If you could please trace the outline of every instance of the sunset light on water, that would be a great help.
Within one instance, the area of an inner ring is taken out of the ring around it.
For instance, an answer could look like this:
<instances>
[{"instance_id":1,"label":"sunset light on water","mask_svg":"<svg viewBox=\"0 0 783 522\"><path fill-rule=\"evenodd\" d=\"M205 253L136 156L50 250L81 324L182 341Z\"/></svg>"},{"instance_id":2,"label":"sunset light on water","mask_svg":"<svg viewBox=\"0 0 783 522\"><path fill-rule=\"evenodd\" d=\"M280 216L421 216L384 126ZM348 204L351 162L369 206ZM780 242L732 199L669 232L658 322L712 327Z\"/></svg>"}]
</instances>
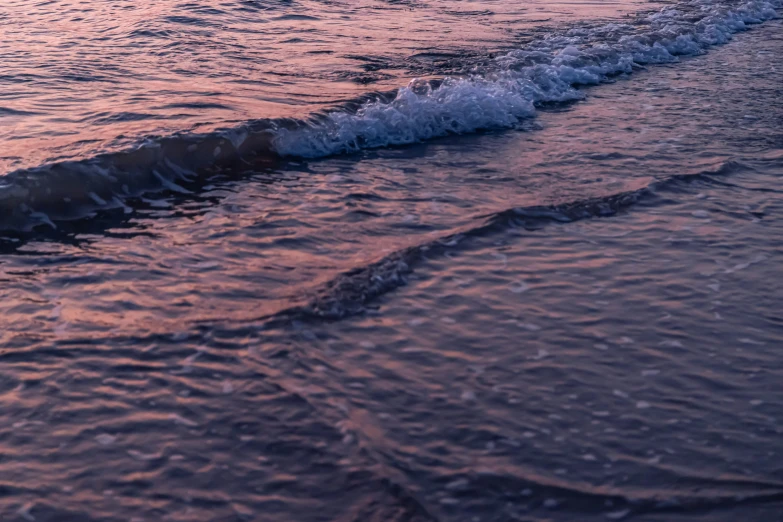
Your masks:
<instances>
[{"instance_id":1,"label":"sunset light on water","mask_svg":"<svg viewBox=\"0 0 783 522\"><path fill-rule=\"evenodd\" d=\"M780 0L684 0L676 2L294 0L0 1L0 521L512 522L517 521L777 521L783 512L783 314L783 187L783 31Z\"/></svg>"}]
</instances>

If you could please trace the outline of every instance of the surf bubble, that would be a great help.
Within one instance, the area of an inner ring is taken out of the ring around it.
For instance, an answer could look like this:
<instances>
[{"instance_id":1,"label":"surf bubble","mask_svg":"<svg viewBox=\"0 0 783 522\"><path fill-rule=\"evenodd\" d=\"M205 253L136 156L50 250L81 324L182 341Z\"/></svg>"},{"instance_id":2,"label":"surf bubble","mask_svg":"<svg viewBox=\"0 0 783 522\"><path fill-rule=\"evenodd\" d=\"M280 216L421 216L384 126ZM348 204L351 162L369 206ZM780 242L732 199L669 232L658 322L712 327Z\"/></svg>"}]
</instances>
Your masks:
<instances>
[{"instance_id":1,"label":"surf bubble","mask_svg":"<svg viewBox=\"0 0 783 522\"><path fill-rule=\"evenodd\" d=\"M394 99L378 99L364 103L355 112L333 111L317 123L292 129L280 129L272 139L272 148L282 156L318 157L392 145L403 145L452 134L468 133L483 129L514 127L522 119L535 117L535 106L545 103L572 101L585 97L579 86L600 84L616 74L629 73L641 65L677 62L678 56L702 54L711 46L726 43L734 33L748 29L748 25L777 17L780 0L757 0L736 4L691 0L674 7L667 7L632 24L612 23L597 27L576 28L564 34L554 34L495 59L496 68L473 76L446 78L439 82L423 82L415 79L407 86L398 90Z\"/></svg>"}]
</instances>

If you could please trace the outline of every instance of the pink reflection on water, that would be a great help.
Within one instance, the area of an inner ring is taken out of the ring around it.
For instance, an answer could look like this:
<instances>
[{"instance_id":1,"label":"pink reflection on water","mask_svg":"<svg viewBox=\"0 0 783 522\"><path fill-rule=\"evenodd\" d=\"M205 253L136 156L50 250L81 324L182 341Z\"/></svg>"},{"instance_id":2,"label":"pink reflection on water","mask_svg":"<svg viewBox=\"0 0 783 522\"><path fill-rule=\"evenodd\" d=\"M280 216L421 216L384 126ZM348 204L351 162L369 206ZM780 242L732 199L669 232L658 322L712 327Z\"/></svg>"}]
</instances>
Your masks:
<instances>
[{"instance_id":1,"label":"pink reflection on water","mask_svg":"<svg viewBox=\"0 0 783 522\"><path fill-rule=\"evenodd\" d=\"M0 134L0 173L59 159L76 159L138 143L138 137L227 126L251 119L300 116L374 90L386 90L406 84L413 71L432 69L434 65L471 52L481 53L510 47L537 28L582 18L614 17L643 5L639 2L509 2L502 0L471 2L441 0L424 5L390 4L380 0L323 3L310 0L285 5L209 0L186 4L173 0L154 2L88 0L79 2L64 0L35 4L20 0L4 0L0 10Z\"/></svg>"}]
</instances>

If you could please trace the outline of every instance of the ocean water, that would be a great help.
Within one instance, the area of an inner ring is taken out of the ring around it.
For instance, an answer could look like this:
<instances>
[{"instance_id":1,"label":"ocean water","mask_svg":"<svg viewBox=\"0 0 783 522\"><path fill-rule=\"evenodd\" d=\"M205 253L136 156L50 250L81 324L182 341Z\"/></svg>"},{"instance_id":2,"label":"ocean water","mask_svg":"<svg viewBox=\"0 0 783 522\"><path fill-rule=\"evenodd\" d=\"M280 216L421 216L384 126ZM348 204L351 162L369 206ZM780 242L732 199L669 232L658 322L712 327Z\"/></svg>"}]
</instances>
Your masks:
<instances>
[{"instance_id":1,"label":"ocean water","mask_svg":"<svg viewBox=\"0 0 783 522\"><path fill-rule=\"evenodd\" d=\"M0 446L0 519L17 521L424 521L783 521L783 314L783 27L778 0L657 3L459 1L223 1L136 3L93 1L5 2L0 9Z\"/></svg>"},{"instance_id":2,"label":"ocean water","mask_svg":"<svg viewBox=\"0 0 783 522\"><path fill-rule=\"evenodd\" d=\"M516 47L550 26L590 15L614 19L648 6L637 0L594 2L557 2L451 1L417 2L374 0L338 1L310 0L165 0L156 2L116 1L47 1L7 0L0 7L0 58L2 65L0 173L130 148L149 138L233 127L257 119L299 118L355 100L373 91L388 91L405 85L413 77L441 77L447 73L464 73L499 52Z\"/></svg>"}]
</instances>

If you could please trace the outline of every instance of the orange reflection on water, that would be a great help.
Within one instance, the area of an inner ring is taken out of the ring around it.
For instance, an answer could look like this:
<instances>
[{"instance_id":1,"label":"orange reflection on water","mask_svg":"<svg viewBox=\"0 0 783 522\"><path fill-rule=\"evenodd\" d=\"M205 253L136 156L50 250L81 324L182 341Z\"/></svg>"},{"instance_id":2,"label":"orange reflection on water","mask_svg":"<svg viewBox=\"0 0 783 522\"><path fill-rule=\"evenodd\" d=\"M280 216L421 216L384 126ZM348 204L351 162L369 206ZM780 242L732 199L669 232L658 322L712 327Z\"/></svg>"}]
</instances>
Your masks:
<instances>
[{"instance_id":1,"label":"orange reflection on water","mask_svg":"<svg viewBox=\"0 0 783 522\"><path fill-rule=\"evenodd\" d=\"M53 160L79 158L131 145L144 136L235 125L249 119L301 116L374 90L386 90L404 85L413 75L421 76L462 55L515 47L516 34L549 24L589 16L615 16L639 6L640 2L511 2L495 0L467 4L453 0L440 0L424 5L392 4L379 0L322 3L313 0L270 6L213 0L186 5L173 0L159 2L62 0L32 5L27 0L6 0L0 8L0 135L0 173Z\"/></svg>"}]
</instances>

